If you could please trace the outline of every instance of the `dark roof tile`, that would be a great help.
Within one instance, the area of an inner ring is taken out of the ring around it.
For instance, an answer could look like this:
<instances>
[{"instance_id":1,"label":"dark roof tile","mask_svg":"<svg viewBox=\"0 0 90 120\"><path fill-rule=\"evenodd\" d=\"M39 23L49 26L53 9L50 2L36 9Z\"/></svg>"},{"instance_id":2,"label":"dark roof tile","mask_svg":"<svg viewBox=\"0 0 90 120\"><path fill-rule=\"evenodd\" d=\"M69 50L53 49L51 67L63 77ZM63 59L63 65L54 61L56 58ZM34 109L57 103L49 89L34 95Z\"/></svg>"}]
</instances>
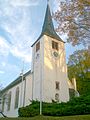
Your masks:
<instances>
[{"instance_id":1,"label":"dark roof tile","mask_svg":"<svg viewBox=\"0 0 90 120\"><path fill-rule=\"evenodd\" d=\"M22 81L22 77L20 75L16 80L11 83L5 88L0 92L2 93L13 87L18 84ZM30 74L31 74L31 70L30 70L23 75L25 77Z\"/></svg>"}]
</instances>

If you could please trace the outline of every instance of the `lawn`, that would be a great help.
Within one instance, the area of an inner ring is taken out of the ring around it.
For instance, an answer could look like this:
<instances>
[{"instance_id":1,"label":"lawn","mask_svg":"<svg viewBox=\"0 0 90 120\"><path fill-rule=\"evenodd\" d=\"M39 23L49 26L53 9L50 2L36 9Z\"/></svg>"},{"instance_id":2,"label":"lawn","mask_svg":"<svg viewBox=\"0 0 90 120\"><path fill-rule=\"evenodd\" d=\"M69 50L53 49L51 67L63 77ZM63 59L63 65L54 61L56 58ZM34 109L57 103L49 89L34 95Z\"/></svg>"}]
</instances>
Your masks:
<instances>
[{"instance_id":1,"label":"lawn","mask_svg":"<svg viewBox=\"0 0 90 120\"><path fill-rule=\"evenodd\" d=\"M90 120L90 115L78 115L76 116L71 116L57 117L52 117L44 116L40 116L28 118L0 118L0 120Z\"/></svg>"}]
</instances>

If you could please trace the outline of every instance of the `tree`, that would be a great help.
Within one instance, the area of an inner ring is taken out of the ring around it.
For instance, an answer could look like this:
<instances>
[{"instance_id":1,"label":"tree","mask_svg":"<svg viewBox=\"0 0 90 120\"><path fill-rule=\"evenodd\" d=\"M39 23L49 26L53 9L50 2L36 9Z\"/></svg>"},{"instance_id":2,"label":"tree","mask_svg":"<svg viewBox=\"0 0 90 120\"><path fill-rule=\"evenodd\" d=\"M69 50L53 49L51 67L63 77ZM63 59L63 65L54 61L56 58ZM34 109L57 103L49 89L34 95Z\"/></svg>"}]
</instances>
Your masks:
<instances>
[{"instance_id":1,"label":"tree","mask_svg":"<svg viewBox=\"0 0 90 120\"><path fill-rule=\"evenodd\" d=\"M77 81L77 85L78 91L81 93L79 94L83 94L90 93L90 51L88 50L77 50L79 51L75 51L72 55L70 55L68 63L68 75L70 80L75 77Z\"/></svg>"},{"instance_id":2,"label":"tree","mask_svg":"<svg viewBox=\"0 0 90 120\"><path fill-rule=\"evenodd\" d=\"M2 91L3 87L2 86L4 85L0 84L0 106L2 103Z\"/></svg>"},{"instance_id":3,"label":"tree","mask_svg":"<svg viewBox=\"0 0 90 120\"><path fill-rule=\"evenodd\" d=\"M56 30L59 34L66 33L67 33L68 39L67 41L72 43L72 45L76 45L81 44L88 46L90 46L90 0L67 0L67 3L66 1L62 2L60 1L62 0L58 0L59 2L58 1L59 6L58 10L54 13L53 12L53 16L57 23L57 27Z\"/></svg>"}]
</instances>

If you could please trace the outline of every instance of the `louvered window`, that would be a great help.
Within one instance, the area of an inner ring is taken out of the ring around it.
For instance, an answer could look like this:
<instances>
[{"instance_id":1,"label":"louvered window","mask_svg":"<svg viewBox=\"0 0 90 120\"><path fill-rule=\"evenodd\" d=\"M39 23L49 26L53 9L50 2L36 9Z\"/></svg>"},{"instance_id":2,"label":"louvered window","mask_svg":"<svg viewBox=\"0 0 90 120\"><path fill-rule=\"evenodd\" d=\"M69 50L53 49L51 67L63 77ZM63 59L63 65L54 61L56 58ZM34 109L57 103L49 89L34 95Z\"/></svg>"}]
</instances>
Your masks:
<instances>
[{"instance_id":1,"label":"louvered window","mask_svg":"<svg viewBox=\"0 0 90 120\"><path fill-rule=\"evenodd\" d=\"M36 53L40 48L40 43L39 41L36 45Z\"/></svg>"},{"instance_id":2,"label":"louvered window","mask_svg":"<svg viewBox=\"0 0 90 120\"><path fill-rule=\"evenodd\" d=\"M52 49L58 50L58 43L54 41L52 41Z\"/></svg>"}]
</instances>

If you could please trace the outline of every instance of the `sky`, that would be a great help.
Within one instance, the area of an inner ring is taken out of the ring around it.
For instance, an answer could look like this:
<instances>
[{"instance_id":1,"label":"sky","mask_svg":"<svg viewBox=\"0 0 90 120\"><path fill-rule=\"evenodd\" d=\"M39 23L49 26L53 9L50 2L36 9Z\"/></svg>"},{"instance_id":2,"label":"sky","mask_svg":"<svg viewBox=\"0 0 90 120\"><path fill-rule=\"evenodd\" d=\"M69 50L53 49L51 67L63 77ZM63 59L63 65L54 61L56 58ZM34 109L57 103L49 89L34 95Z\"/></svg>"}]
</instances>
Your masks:
<instances>
[{"instance_id":1,"label":"sky","mask_svg":"<svg viewBox=\"0 0 90 120\"><path fill-rule=\"evenodd\" d=\"M32 51L31 46L35 40L39 37L42 27L46 10L47 2L47 0L0 0L0 85L1 83L4 88L6 86L16 79L20 74L22 69L23 63L24 60L24 72L25 72L31 69L31 65ZM72 47L68 44L66 44L66 59L68 59L69 55L73 53L74 49L73 47ZM50 4L51 10L52 11L56 10L57 6L56 0L50 0ZM60 36L64 40L65 42L65 38L64 36Z\"/></svg>"}]
</instances>

